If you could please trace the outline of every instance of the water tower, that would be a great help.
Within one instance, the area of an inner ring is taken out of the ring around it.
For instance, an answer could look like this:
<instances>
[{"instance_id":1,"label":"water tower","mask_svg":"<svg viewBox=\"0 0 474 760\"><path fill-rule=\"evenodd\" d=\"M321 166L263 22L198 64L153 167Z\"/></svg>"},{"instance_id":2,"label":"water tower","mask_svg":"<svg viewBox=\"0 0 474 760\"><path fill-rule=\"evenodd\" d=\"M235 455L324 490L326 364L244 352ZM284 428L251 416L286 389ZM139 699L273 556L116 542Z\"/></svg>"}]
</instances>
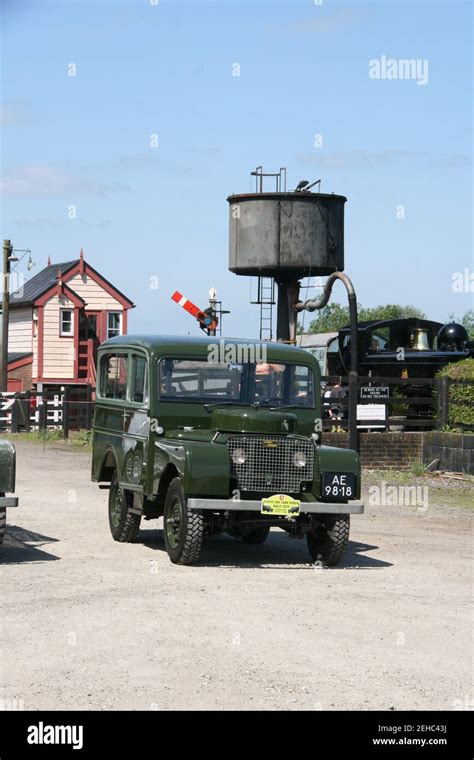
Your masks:
<instances>
[{"instance_id":1,"label":"water tower","mask_svg":"<svg viewBox=\"0 0 474 760\"><path fill-rule=\"evenodd\" d=\"M286 170L282 169L277 173L264 173L261 166L251 173L255 178L255 192L231 195L227 199L230 205L229 270L238 275L254 276L258 278L258 303L263 305L270 300L270 284L264 280L274 280L277 286L277 341L294 342L296 335L297 311L292 307L299 302L299 281L305 277L330 275L335 272L342 272L344 268L344 206L347 200L343 195L325 194L319 191L320 182L311 184L302 181L294 191L286 190ZM269 177L275 178L275 192L263 192L263 180ZM317 184L317 191L311 190Z\"/></svg>"},{"instance_id":2,"label":"water tower","mask_svg":"<svg viewBox=\"0 0 474 760\"><path fill-rule=\"evenodd\" d=\"M304 310L313 311L327 305L336 279L342 281L348 293L351 325L351 370L349 374L350 397L349 424L353 449L356 433L357 365L357 305L355 291L349 278L344 273L344 208L347 198L341 195L320 193L320 180L312 183L303 180L291 191L287 191L285 167L276 173L266 173L260 165L250 175L255 178L255 192L229 195L229 270L238 275L256 276L258 280L258 300L261 306L260 337L271 337L262 335L262 315L266 306L271 321L273 298L273 282L277 287L277 322L276 337L278 341L296 343L298 313ZM303 302L299 301L300 279L313 276L328 276L320 298ZM275 184L273 192L264 191L264 179L272 178Z\"/></svg>"}]
</instances>

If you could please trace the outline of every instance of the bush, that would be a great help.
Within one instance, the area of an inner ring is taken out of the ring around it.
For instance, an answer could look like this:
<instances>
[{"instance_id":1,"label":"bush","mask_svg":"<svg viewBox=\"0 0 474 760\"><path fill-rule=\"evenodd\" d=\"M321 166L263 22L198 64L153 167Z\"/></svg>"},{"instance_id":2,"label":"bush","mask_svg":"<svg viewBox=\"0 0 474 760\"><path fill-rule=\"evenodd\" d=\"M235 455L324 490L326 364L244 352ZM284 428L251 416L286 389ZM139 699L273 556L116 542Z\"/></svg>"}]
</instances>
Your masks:
<instances>
[{"instance_id":1,"label":"bush","mask_svg":"<svg viewBox=\"0 0 474 760\"><path fill-rule=\"evenodd\" d=\"M464 360L450 364L445 367L437 373L437 377L447 377L457 382L450 383L449 388L449 411L448 424L453 427L465 425L474 426L474 407L465 402L474 403L474 359L469 358ZM471 381L472 385L461 381Z\"/></svg>"},{"instance_id":2,"label":"bush","mask_svg":"<svg viewBox=\"0 0 474 760\"><path fill-rule=\"evenodd\" d=\"M90 447L92 443L92 430L81 430L74 433L70 436L70 440L73 445L81 447Z\"/></svg>"},{"instance_id":3,"label":"bush","mask_svg":"<svg viewBox=\"0 0 474 760\"><path fill-rule=\"evenodd\" d=\"M63 440L63 433L61 428L50 428L52 429L41 430L39 429L33 430L27 433L23 434L25 438L29 440L40 441L54 442Z\"/></svg>"}]
</instances>

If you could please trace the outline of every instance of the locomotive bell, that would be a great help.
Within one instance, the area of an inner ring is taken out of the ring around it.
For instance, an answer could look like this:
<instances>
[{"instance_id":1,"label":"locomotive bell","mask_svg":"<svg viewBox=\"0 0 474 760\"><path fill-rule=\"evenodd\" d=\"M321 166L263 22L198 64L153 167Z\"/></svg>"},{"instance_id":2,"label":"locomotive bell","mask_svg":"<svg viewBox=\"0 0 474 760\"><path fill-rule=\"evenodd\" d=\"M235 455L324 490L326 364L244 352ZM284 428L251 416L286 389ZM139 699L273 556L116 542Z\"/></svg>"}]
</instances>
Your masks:
<instances>
[{"instance_id":1,"label":"locomotive bell","mask_svg":"<svg viewBox=\"0 0 474 760\"><path fill-rule=\"evenodd\" d=\"M412 342L412 350L421 351L429 351L430 349L428 338L428 333L427 329L421 328L417 328L413 331L411 340Z\"/></svg>"}]
</instances>

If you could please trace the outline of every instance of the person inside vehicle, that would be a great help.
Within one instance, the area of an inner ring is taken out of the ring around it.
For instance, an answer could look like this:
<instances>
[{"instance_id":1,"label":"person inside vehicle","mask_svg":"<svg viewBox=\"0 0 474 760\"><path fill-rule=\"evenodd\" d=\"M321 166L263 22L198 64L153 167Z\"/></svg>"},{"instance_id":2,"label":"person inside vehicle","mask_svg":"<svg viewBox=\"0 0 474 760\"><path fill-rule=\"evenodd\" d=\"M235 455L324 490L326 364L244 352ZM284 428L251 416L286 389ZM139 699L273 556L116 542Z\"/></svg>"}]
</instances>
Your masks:
<instances>
[{"instance_id":1,"label":"person inside vehicle","mask_svg":"<svg viewBox=\"0 0 474 760\"><path fill-rule=\"evenodd\" d=\"M279 398L282 394L281 379L283 376L282 374L285 368L283 365L263 363L256 363L255 370L255 394L256 400L271 399Z\"/></svg>"}]
</instances>

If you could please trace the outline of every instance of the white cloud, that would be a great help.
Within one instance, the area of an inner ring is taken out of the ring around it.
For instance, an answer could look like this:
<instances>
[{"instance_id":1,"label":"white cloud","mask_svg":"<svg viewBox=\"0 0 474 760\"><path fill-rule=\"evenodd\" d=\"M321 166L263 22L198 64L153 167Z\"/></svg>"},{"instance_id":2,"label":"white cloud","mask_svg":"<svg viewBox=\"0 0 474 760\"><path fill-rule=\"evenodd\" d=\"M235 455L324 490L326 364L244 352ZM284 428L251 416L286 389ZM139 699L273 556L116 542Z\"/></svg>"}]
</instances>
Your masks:
<instances>
[{"instance_id":1,"label":"white cloud","mask_svg":"<svg viewBox=\"0 0 474 760\"><path fill-rule=\"evenodd\" d=\"M297 156L298 160L323 168L329 169L375 167L405 161L422 161L433 167L454 167L468 165L471 157L462 154L439 156L437 162L429 162L429 155L423 152L389 149L376 152L357 149L332 153L327 155L301 154Z\"/></svg>"},{"instance_id":2,"label":"white cloud","mask_svg":"<svg viewBox=\"0 0 474 760\"><path fill-rule=\"evenodd\" d=\"M71 220L66 218L50 217L32 218L34 217L25 217L21 218L15 218L8 222L7 227L12 229L17 228L21 230L29 229L36 230L47 230L66 231L71 232L72 228L76 229L93 230L108 230L112 225L111 220L103 219L96 222L89 222L83 219L77 219Z\"/></svg>"},{"instance_id":3,"label":"white cloud","mask_svg":"<svg viewBox=\"0 0 474 760\"><path fill-rule=\"evenodd\" d=\"M75 196L85 194L102 196L112 189L127 190L129 186L118 184L107 186L89 179L84 179L67 173L60 167L49 164L29 164L10 169L5 174L0 186L1 191L4 195L12 197L67 197L71 199Z\"/></svg>"},{"instance_id":4,"label":"white cloud","mask_svg":"<svg viewBox=\"0 0 474 760\"><path fill-rule=\"evenodd\" d=\"M431 166L434 168L454 168L466 166L470 166L472 162L472 156L465 154L448 154L450 155L441 156L436 160L432 162Z\"/></svg>"},{"instance_id":5,"label":"white cloud","mask_svg":"<svg viewBox=\"0 0 474 760\"><path fill-rule=\"evenodd\" d=\"M409 157L415 157L422 154L387 149L387 150L376 152L355 149L353 150L343 151L317 157L315 155L307 154L297 157L301 160L312 163L325 168L343 168L352 167L375 166L389 163L396 158Z\"/></svg>"},{"instance_id":6,"label":"white cloud","mask_svg":"<svg viewBox=\"0 0 474 760\"><path fill-rule=\"evenodd\" d=\"M342 9L328 15L323 15L319 6L315 6L315 13L321 15L321 18L317 15L313 18L309 18L302 21L278 25L271 25L267 27L267 32L287 31L297 33L324 33L351 23L355 20L367 15L367 10L363 8L353 9Z\"/></svg>"}]
</instances>

